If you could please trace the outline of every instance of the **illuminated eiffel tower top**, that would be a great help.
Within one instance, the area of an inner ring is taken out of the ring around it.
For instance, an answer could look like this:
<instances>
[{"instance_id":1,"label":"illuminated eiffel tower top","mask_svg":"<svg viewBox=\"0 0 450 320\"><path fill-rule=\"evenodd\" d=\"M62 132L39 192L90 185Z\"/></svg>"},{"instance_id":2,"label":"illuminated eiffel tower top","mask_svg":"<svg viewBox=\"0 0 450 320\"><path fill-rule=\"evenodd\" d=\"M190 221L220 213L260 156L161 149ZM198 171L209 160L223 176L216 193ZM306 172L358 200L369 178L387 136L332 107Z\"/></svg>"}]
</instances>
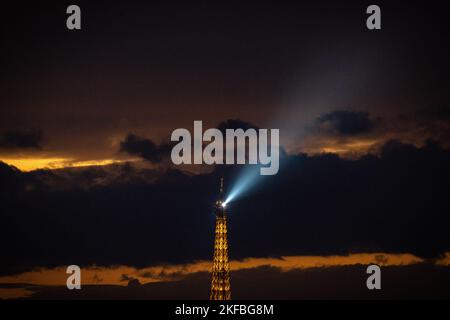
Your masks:
<instances>
[{"instance_id":1,"label":"illuminated eiffel tower top","mask_svg":"<svg viewBox=\"0 0 450 320\"><path fill-rule=\"evenodd\" d=\"M214 253L213 260L211 291L210 300L231 300L231 291L229 269L228 247L227 232L227 218L223 196L223 179L222 177L220 188L220 196L215 205L216 222L215 231Z\"/></svg>"}]
</instances>

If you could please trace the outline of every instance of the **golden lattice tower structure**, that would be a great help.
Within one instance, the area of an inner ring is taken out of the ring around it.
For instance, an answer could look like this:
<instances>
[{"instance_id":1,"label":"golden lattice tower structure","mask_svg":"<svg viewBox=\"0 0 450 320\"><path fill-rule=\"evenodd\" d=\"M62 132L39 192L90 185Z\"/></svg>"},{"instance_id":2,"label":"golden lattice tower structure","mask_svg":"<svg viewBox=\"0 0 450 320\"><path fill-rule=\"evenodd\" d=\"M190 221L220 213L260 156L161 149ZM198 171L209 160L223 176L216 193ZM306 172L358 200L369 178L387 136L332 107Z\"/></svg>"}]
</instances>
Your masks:
<instances>
[{"instance_id":1,"label":"golden lattice tower structure","mask_svg":"<svg viewBox=\"0 0 450 320\"><path fill-rule=\"evenodd\" d=\"M222 177L220 187L220 195L219 200L216 201L215 206L216 223L215 228L215 234L214 251L212 272L212 276L210 300L231 300L231 292L229 268L228 246L227 231L227 217L225 209L225 203L223 197L223 179Z\"/></svg>"}]
</instances>

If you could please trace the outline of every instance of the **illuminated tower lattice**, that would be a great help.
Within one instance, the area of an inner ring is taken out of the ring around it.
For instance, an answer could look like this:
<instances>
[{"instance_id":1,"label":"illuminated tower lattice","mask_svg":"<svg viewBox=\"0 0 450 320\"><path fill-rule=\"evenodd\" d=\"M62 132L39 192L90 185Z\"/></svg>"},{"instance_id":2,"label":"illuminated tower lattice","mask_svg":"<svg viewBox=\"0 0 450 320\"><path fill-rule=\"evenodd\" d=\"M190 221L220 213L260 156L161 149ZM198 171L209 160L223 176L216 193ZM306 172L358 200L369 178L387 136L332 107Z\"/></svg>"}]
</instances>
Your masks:
<instances>
[{"instance_id":1,"label":"illuminated tower lattice","mask_svg":"<svg viewBox=\"0 0 450 320\"><path fill-rule=\"evenodd\" d=\"M216 201L215 208L216 219L214 251L210 300L231 300L231 292L229 268L227 231L227 218L225 210L225 204L223 198L223 179L221 179L220 193L220 197L218 201Z\"/></svg>"}]
</instances>

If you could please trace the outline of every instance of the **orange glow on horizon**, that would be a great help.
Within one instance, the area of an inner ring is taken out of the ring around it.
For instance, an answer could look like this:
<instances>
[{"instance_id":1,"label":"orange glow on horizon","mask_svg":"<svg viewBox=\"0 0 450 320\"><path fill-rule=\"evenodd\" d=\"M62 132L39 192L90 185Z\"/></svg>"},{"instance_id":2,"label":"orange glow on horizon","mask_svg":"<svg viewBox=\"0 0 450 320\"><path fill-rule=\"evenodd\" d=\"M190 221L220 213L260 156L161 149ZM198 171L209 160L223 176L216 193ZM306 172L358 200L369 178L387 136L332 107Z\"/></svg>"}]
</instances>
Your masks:
<instances>
[{"instance_id":1,"label":"orange glow on horizon","mask_svg":"<svg viewBox=\"0 0 450 320\"><path fill-rule=\"evenodd\" d=\"M250 269L267 266L278 268L283 272L299 269L317 268L343 266L377 264L387 266L400 266L416 264L425 262L424 260L411 254L359 253L361 254L352 254L345 256L288 256L277 258L248 258L241 260L231 260L230 265L232 271ZM184 276L200 272L211 272L212 261L198 261L198 262L176 265L161 265L148 267L140 269L127 266L118 266L104 267L92 266L83 268L83 283L87 285L92 284L104 284L121 285L126 286L127 282L122 280L122 274L137 279L142 283L166 281L172 281ZM0 277L0 283L24 283L36 285L64 285L67 278L64 266L51 269L43 268L15 275Z\"/></svg>"},{"instance_id":2,"label":"orange glow on horizon","mask_svg":"<svg viewBox=\"0 0 450 320\"><path fill-rule=\"evenodd\" d=\"M48 157L36 158L12 158L4 157L0 158L0 162L1 161L11 166L13 166L24 172L28 172L41 169L59 169L75 167L103 166L118 163L122 163L126 162L135 161L134 159L121 160L113 159L85 160L77 160L69 158Z\"/></svg>"},{"instance_id":3,"label":"orange glow on horizon","mask_svg":"<svg viewBox=\"0 0 450 320\"><path fill-rule=\"evenodd\" d=\"M347 266L377 264L383 266L406 266L428 262L423 259L412 254L359 253L342 256L286 256L278 258L250 258L230 261L231 271L247 270L262 267L271 267L276 268L281 272L287 272L295 270L303 270L315 268L327 268ZM82 268L83 285L106 285L127 286L130 279L137 279L142 284L182 280L186 276L203 272L211 273L212 261L199 261L193 263L174 265L159 265L139 269L124 265L105 267L93 266ZM43 268L14 275L0 277L0 284L22 284L42 286L65 286L67 278L66 268L62 266L53 269ZM25 297L32 294L31 289L15 288L5 288L0 291L0 298L10 298ZM438 266L449 266L450 251L433 263Z\"/></svg>"}]
</instances>

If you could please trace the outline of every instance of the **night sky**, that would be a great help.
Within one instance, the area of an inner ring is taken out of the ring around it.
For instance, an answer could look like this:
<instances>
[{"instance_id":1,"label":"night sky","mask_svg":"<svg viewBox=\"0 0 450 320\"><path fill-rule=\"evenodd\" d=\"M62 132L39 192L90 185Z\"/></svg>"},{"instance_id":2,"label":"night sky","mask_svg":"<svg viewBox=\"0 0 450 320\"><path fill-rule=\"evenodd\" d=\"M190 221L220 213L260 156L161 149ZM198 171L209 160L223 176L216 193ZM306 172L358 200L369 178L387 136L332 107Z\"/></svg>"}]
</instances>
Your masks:
<instances>
[{"instance_id":1,"label":"night sky","mask_svg":"<svg viewBox=\"0 0 450 320\"><path fill-rule=\"evenodd\" d=\"M213 203L217 199L220 176L224 176L227 190L242 176L243 166L174 166L170 161L170 134L179 127L193 131L193 120L202 120L205 128L279 128L282 153L278 175L257 178L254 185L229 206L231 277L234 299L385 298L450 297L450 194L450 83L448 15L443 1L376 1L382 12L382 30L370 31L366 28L366 1L192 1L174 2L132 1L76 1L82 12L82 30L69 31L66 27L67 0L2 4L0 78L0 231L0 298L28 297L35 298L208 298L214 231ZM373 294L365 288L365 266L374 262L386 269L385 290ZM86 289L82 294L65 290L65 266L76 263L85 270ZM405 284L410 277L418 282Z\"/></svg>"}]
</instances>

